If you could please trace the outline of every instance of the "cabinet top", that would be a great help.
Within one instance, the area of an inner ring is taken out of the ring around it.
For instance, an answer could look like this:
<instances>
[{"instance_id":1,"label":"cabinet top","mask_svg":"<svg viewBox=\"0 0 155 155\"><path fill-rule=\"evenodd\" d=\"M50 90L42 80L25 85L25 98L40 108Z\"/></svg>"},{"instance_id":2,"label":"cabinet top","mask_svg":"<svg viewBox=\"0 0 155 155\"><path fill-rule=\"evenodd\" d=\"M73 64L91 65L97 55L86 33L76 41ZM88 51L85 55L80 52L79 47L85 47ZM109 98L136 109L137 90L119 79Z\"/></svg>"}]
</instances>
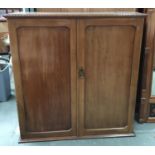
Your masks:
<instances>
[{"instance_id":1,"label":"cabinet top","mask_svg":"<svg viewBox=\"0 0 155 155\"><path fill-rule=\"evenodd\" d=\"M52 12L48 13L42 12L30 13L25 13L21 12L19 13L12 13L4 15L4 17L9 18L31 18L48 17L136 17L134 18L139 17L143 17L147 15L143 13L133 12Z\"/></svg>"}]
</instances>

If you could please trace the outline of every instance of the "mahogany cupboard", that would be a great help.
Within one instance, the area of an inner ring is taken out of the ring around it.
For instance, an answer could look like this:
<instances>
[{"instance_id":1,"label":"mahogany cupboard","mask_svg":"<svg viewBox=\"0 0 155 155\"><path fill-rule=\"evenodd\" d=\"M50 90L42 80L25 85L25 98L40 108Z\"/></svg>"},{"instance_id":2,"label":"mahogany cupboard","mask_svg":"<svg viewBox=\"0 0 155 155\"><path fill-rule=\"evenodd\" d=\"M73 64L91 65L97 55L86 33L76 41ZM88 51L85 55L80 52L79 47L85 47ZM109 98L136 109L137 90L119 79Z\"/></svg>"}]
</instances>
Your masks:
<instances>
[{"instance_id":1,"label":"mahogany cupboard","mask_svg":"<svg viewBox=\"0 0 155 155\"><path fill-rule=\"evenodd\" d=\"M155 9L153 8L147 8L149 9L144 9L141 11L147 13L147 17L145 20L145 28L143 40L143 44L141 62L141 70L139 80L138 99L137 106L138 118L139 122L155 122Z\"/></svg>"},{"instance_id":2,"label":"mahogany cupboard","mask_svg":"<svg viewBox=\"0 0 155 155\"><path fill-rule=\"evenodd\" d=\"M75 12L65 13L29 13L13 14L7 15L9 27L9 31L11 40L11 49L13 57L13 63L15 79L17 101L21 136L22 141L65 139L99 136L104 137L125 136L129 136L133 135L133 122L137 84L142 33L143 27L144 14L124 12L76 13Z\"/></svg>"}]
</instances>

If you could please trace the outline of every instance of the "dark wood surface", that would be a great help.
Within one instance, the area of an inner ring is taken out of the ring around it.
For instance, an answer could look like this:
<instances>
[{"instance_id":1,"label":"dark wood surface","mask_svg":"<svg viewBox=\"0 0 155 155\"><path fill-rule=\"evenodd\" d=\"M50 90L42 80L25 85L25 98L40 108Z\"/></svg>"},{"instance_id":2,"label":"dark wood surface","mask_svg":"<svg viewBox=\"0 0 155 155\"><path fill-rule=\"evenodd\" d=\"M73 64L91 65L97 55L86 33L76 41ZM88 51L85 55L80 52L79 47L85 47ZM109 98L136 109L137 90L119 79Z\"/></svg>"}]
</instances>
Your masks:
<instances>
[{"instance_id":1,"label":"dark wood surface","mask_svg":"<svg viewBox=\"0 0 155 155\"><path fill-rule=\"evenodd\" d=\"M85 54L87 57L85 60L86 80L85 81L85 113L86 111L85 118L85 125L86 129L103 128L125 127L127 124L127 118L129 95L130 86L131 70L133 50L133 43L135 32L135 28L126 26L122 28L123 27L117 26L108 27L100 25L98 26L89 26L86 31L86 41L85 45L87 49ZM125 34L127 37L123 39Z\"/></svg>"},{"instance_id":2,"label":"dark wood surface","mask_svg":"<svg viewBox=\"0 0 155 155\"><path fill-rule=\"evenodd\" d=\"M102 136L109 137L133 135L133 120L135 104L136 90L142 33L144 14L138 14L122 13L114 15L113 13L97 15L97 16L89 14L89 19L86 15L70 13L64 18L57 18L51 14L46 17L37 15L37 18L25 15L19 16L10 15L8 19L11 44L11 49L13 57L13 67L15 75L16 94L21 135L22 140L50 140L81 137Z\"/></svg>"},{"instance_id":3,"label":"dark wood surface","mask_svg":"<svg viewBox=\"0 0 155 155\"><path fill-rule=\"evenodd\" d=\"M76 29L75 20L55 20L49 19L44 22L44 18L39 20L17 20L9 21L9 26L11 42L11 49L12 49L16 88L17 100L19 111L19 117L21 130L21 134L22 138L27 137L35 137L45 135L44 137L55 136L55 137L62 136L72 136L76 135L76 66Z\"/></svg>"},{"instance_id":4,"label":"dark wood surface","mask_svg":"<svg viewBox=\"0 0 155 155\"><path fill-rule=\"evenodd\" d=\"M26 130L32 132L52 131L63 130L67 130L71 129L71 96L70 61L70 34L69 29L64 27L48 28L49 27L36 28L32 27L28 28L23 27L18 29L17 33L19 41L19 53L21 65L21 72L25 105L25 110L27 119Z\"/></svg>"},{"instance_id":5,"label":"dark wood surface","mask_svg":"<svg viewBox=\"0 0 155 155\"><path fill-rule=\"evenodd\" d=\"M155 122L155 118L151 118L150 115L150 104L155 104L155 97L151 96L152 79L153 67L153 61L155 50L154 51L155 28L155 9L151 9L145 9L142 11L148 14L145 21L145 26L143 39L143 43L142 54L143 54L141 66L141 70L139 86L139 90L138 101L139 102L138 107L138 120L141 122Z\"/></svg>"},{"instance_id":6,"label":"dark wood surface","mask_svg":"<svg viewBox=\"0 0 155 155\"><path fill-rule=\"evenodd\" d=\"M78 20L78 31L80 32L78 36L78 66L83 68L85 71L85 77L80 79L78 82L79 91L78 89L79 103L79 116L80 120L79 127L79 135L81 136L114 133L112 134L125 133L133 133L133 121L134 109L136 100L136 93L138 70L140 53L140 49L142 34L143 26L143 20L139 19L133 21L132 19L127 19L96 19Z\"/></svg>"}]
</instances>

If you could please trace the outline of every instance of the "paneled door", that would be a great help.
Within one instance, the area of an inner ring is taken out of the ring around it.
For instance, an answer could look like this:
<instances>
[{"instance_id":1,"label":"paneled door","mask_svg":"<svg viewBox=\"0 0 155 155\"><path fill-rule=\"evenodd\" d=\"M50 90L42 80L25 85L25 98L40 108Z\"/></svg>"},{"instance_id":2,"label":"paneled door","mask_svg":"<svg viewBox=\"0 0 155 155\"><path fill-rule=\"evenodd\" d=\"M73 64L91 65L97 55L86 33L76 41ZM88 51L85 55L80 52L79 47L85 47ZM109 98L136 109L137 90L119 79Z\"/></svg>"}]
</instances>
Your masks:
<instances>
[{"instance_id":1,"label":"paneled door","mask_svg":"<svg viewBox=\"0 0 155 155\"><path fill-rule=\"evenodd\" d=\"M133 122L136 93L137 82L139 62L140 53L140 49L143 20L139 19L116 18L93 19L82 19L78 20L77 49L78 56L77 60L78 66L78 112L79 119L78 130L78 136L101 135L108 135L113 134L113 136L119 134L120 136L129 135L133 135Z\"/></svg>"},{"instance_id":2,"label":"paneled door","mask_svg":"<svg viewBox=\"0 0 155 155\"><path fill-rule=\"evenodd\" d=\"M21 132L21 138L25 139L29 138L33 139L38 137L48 139L63 137L73 137L77 135L76 100L76 30L76 21L69 19L55 19L41 18L39 19L23 19L16 21L15 19L10 22L10 32L11 40L15 41L12 45L14 66L14 70L16 73L15 81L16 85L17 96L17 102L19 110L19 117Z\"/></svg>"}]
</instances>

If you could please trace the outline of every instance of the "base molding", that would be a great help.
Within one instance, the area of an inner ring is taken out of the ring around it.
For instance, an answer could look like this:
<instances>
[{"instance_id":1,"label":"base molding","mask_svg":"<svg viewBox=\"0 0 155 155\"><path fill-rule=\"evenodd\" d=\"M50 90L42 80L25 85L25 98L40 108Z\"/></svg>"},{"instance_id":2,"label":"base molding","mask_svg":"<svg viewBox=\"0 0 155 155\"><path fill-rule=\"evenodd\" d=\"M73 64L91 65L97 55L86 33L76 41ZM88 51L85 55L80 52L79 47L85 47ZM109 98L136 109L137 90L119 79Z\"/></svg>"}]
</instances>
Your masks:
<instances>
[{"instance_id":1,"label":"base molding","mask_svg":"<svg viewBox=\"0 0 155 155\"><path fill-rule=\"evenodd\" d=\"M114 134L98 135L84 136L76 137L78 136L63 137L56 137L40 138L29 138L25 139L27 138L21 139L20 137L18 143L23 143L38 142L44 142L51 141L66 140L74 140L87 139L91 139L106 138L113 138L128 137L134 137L136 136L134 132L132 133L128 133L118 134Z\"/></svg>"}]
</instances>

